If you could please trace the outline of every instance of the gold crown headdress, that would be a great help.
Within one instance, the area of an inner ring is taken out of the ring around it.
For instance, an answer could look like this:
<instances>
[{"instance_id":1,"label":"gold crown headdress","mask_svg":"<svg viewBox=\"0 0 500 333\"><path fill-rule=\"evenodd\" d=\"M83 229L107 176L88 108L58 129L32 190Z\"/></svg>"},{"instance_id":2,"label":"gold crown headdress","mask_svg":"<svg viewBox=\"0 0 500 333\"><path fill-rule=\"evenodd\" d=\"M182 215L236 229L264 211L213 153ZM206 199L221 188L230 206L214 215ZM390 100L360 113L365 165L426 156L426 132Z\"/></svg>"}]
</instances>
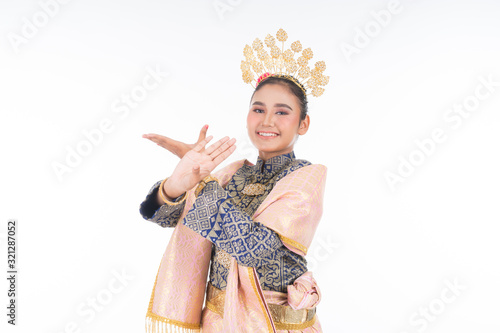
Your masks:
<instances>
[{"instance_id":1,"label":"gold crown headdress","mask_svg":"<svg viewBox=\"0 0 500 333\"><path fill-rule=\"evenodd\" d=\"M318 97L322 95L324 91L323 87L327 85L329 81L329 76L322 75L326 67L324 60L316 62L313 69L309 69L308 62L313 56L313 51L309 48L303 50L300 41L292 42L290 49L284 50L284 43L288 37L287 33L283 29L279 29L275 39L272 35L268 34L264 41L266 45L270 50L270 55L264 48L262 41L257 37L252 44L252 47L247 44L244 48L244 55L246 59L241 61L242 78L245 83L249 83L255 88L264 80L268 77L283 77L290 80L302 89L305 95L311 95ZM294 60L295 53L299 53L301 50L303 54ZM276 44L276 40L282 43L281 50ZM251 83L255 81L255 86ZM309 88L310 92L306 93Z\"/></svg>"}]
</instances>

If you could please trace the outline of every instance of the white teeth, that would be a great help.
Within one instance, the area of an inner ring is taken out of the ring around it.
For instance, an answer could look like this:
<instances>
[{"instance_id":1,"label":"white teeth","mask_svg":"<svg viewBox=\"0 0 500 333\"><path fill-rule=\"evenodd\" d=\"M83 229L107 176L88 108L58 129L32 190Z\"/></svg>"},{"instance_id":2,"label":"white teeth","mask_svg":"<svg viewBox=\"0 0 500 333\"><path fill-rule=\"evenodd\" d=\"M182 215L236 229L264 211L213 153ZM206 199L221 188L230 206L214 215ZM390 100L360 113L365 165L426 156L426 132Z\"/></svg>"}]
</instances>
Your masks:
<instances>
[{"instance_id":1,"label":"white teeth","mask_svg":"<svg viewBox=\"0 0 500 333\"><path fill-rule=\"evenodd\" d=\"M273 133L267 133L259 132L258 134L262 136L277 136L277 134Z\"/></svg>"}]
</instances>

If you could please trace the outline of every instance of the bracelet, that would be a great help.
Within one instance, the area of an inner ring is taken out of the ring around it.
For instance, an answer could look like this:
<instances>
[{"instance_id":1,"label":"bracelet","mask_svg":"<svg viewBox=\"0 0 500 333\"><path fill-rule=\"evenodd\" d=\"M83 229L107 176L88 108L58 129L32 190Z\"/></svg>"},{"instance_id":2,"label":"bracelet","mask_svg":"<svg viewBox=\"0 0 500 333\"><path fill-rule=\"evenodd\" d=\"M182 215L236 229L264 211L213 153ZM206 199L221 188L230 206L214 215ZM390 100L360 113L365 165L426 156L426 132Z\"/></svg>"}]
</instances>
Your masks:
<instances>
[{"instance_id":1,"label":"bracelet","mask_svg":"<svg viewBox=\"0 0 500 333\"><path fill-rule=\"evenodd\" d=\"M215 181L218 183L219 182L217 178L210 175L208 176L207 176L202 180L200 182L195 191L195 196L197 197L199 194L201 192L208 182Z\"/></svg>"},{"instance_id":2,"label":"bracelet","mask_svg":"<svg viewBox=\"0 0 500 333\"><path fill-rule=\"evenodd\" d=\"M162 199L166 204L171 205L176 205L182 203L186 198L186 193L183 194L181 199L177 201L173 202L167 199L167 196L165 192L164 191L164 185L166 181L169 177L167 177L161 182L159 190L160 191L160 195Z\"/></svg>"}]
</instances>

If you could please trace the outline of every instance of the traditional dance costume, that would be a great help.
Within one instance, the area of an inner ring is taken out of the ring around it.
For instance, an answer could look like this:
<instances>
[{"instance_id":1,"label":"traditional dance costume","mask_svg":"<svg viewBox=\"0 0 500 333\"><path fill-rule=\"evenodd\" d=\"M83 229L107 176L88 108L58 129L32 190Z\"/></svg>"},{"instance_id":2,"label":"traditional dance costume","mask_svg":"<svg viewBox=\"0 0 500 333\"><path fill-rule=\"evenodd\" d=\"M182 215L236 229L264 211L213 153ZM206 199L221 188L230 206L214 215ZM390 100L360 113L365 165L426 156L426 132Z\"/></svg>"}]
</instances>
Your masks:
<instances>
[{"instance_id":1,"label":"traditional dance costume","mask_svg":"<svg viewBox=\"0 0 500 333\"><path fill-rule=\"evenodd\" d=\"M247 160L236 161L203 180L199 185L172 201L159 206L156 200L163 181L155 183L139 208L143 217L162 226L175 228L160 265L147 312L146 332L205 332L321 332L321 327L315 311L321 295L304 258L311 243L322 213L323 196L326 178L326 167L295 158L294 151L264 160L259 157L255 166ZM324 65L317 63L309 79L316 75L316 86L305 86L313 89L315 96L322 93L320 86L328 78L321 75ZM276 74L262 73L257 83L271 76L288 75L278 71ZM243 77L250 75L242 63ZM284 39L281 28L277 35L278 40ZM245 55L250 63L252 59L245 47ZM268 45L270 35L265 39Z\"/></svg>"}]
</instances>

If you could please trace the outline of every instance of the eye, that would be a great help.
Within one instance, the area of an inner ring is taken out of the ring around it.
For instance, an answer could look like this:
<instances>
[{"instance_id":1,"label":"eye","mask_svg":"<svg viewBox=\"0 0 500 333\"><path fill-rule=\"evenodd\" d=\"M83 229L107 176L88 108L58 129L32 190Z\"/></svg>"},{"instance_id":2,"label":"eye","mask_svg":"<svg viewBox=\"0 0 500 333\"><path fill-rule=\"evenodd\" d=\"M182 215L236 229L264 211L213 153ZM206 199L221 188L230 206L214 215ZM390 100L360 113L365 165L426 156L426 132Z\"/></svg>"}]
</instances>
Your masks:
<instances>
[{"instance_id":1,"label":"eye","mask_svg":"<svg viewBox=\"0 0 500 333\"><path fill-rule=\"evenodd\" d=\"M253 111L257 113L262 113L265 112L261 109L254 109Z\"/></svg>"},{"instance_id":2,"label":"eye","mask_svg":"<svg viewBox=\"0 0 500 333\"><path fill-rule=\"evenodd\" d=\"M281 115L288 115L288 112L284 111L277 111L276 114Z\"/></svg>"}]
</instances>

